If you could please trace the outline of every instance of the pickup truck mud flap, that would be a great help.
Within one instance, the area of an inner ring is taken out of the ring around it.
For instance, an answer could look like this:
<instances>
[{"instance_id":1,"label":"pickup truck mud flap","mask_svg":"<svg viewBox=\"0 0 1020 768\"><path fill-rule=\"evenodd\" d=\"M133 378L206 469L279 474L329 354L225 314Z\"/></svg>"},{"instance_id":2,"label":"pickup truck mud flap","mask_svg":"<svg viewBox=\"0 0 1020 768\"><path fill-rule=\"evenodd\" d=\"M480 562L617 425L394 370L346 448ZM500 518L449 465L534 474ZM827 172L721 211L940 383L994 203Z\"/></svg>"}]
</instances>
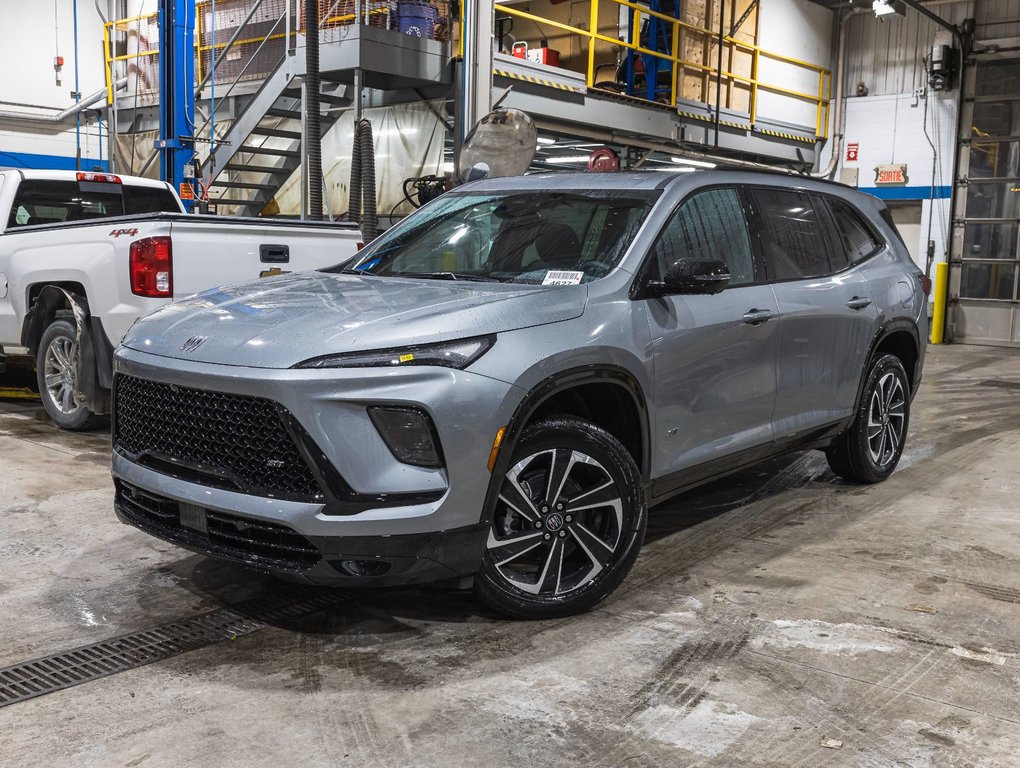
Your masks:
<instances>
[{"instance_id":1,"label":"pickup truck mud flap","mask_svg":"<svg viewBox=\"0 0 1020 768\"><path fill-rule=\"evenodd\" d=\"M47 286L42 291L26 317L22 342L33 354L37 351L38 341L51 319L72 319L76 330L75 341L78 351L77 359L75 400L94 414L105 414L110 412L112 377L112 348L99 319L90 316L84 300L60 286Z\"/></svg>"}]
</instances>

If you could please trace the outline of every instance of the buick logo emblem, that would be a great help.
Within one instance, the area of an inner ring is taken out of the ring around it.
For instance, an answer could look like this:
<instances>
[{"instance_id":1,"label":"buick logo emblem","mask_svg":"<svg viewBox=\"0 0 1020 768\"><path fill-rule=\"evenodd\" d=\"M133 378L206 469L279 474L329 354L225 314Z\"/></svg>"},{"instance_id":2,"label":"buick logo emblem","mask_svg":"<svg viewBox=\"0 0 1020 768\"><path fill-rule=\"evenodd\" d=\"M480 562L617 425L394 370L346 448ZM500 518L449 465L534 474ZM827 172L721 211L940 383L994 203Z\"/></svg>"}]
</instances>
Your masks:
<instances>
[{"instance_id":1,"label":"buick logo emblem","mask_svg":"<svg viewBox=\"0 0 1020 768\"><path fill-rule=\"evenodd\" d=\"M548 531L552 532L556 532L562 529L565 521L562 515L554 512L554 513L548 516L545 521L545 525Z\"/></svg>"},{"instance_id":2,"label":"buick logo emblem","mask_svg":"<svg viewBox=\"0 0 1020 768\"><path fill-rule=\"evenodd\" d=\"M207 336L197 335L189 338L181 345L180 350L186 352L192 352L202 345L208 338Z\"/></svg>"}]
</instances>

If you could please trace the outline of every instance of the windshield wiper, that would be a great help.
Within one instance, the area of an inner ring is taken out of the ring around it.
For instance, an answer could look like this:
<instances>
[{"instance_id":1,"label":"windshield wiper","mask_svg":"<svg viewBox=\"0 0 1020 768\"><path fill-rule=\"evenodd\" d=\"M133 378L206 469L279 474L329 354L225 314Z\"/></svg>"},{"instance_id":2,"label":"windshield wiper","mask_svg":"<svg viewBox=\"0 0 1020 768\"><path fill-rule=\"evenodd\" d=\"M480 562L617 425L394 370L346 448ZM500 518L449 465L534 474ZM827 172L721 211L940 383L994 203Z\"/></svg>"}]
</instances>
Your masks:
<instances>
[{"instance_id":1,"label":"windshield wiper","mask_svg":"<svg viewBox=\"0 0 1020 768\"><path fill-rule=\"evenodd\" d=\"M399 273L392 273L393 276L410 278L431 279L458 280L482 282L503 282L503 280L492 276L444 271L442 272L412 273L407 272Z\"/></svg>"},{"instance_id":2,"label":"windshield wiper","mask_svg":"<svg viewBox=\"0 0 1020 768\"><path fill-rule=\"evenodd\" d=\"M375 276L374 273L368 270L349 268L327 268L320 271L336 274L342 274L366 276L366 275Z\"/></svg>"}]
</instances>

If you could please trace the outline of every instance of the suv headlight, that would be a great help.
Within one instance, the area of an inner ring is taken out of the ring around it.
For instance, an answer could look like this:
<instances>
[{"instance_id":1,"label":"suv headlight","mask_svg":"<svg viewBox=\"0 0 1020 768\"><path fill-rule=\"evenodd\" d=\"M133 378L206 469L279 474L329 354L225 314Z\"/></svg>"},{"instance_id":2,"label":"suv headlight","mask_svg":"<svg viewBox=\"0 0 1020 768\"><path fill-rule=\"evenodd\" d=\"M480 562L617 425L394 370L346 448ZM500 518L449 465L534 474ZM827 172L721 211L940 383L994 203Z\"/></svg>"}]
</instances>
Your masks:
<instances>
[{"instance_id":1,"label":"suv headlight","mask_svg":"<svg viewBox=\"0 0 1020 768\"><path fill-rule=\"evenodd\" d=\"M311 358L295 365L294 368L341 368L427 366L439 366L460 369L464 369L478 359L491 348L495 341L495 334L462 340L394 349L334 354Z\"/></svg>"}]
</instances>

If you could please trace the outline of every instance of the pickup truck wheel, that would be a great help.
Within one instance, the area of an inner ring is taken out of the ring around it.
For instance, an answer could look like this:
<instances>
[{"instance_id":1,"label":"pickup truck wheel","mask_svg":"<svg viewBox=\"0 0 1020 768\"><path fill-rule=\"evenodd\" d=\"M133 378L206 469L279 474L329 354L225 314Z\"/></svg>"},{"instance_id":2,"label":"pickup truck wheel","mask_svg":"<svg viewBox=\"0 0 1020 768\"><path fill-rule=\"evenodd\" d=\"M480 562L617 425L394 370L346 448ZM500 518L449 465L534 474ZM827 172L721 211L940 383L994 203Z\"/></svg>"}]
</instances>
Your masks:
<instances>
[{"instance_id":1,"label":"pickup truck wheel","mask_svg":"<svg viewBox=\"0 0 1020 768\"><path fill-rule=\"evenodd\" d=\"M836 475L852 482L871 484L884 480L893 472L901 457L909 423L910 407L909 382L901 362L896 356L886 354L874 363L868 376L861 402L852 425L826 452L829 466Z\"/></svg>"},{"instance_id":2,"label":"pickup truck wheel","mask_svg":"<svg viewBox=\"0 0 1020 768\"><path fill-rule=\"evenodd\" d=\"M496 501L480 572L474 581L478 597L500 612L519 618L542 619L569 615L588 610L614 591L630 570L639 553L646 527L647 509L639 471L628 451L608 432L587 422L563 416L538 422L525 431L515 449Z\"/></svg>"},{"instance_id":3,"label":"pickup truck wheel","mask_svg":"<svg viewBox=\"0 0 1020 768\"><path fill-rule=\"evenodd\" d=\"M78 343L76 339L76 328L65 320L56 320L45 329L39 344L36 361L37 379L41 400L48 415L57 426L65 430L80 431L94 428L102 420L76 401Z\"/></svg>"}]
</instances>

